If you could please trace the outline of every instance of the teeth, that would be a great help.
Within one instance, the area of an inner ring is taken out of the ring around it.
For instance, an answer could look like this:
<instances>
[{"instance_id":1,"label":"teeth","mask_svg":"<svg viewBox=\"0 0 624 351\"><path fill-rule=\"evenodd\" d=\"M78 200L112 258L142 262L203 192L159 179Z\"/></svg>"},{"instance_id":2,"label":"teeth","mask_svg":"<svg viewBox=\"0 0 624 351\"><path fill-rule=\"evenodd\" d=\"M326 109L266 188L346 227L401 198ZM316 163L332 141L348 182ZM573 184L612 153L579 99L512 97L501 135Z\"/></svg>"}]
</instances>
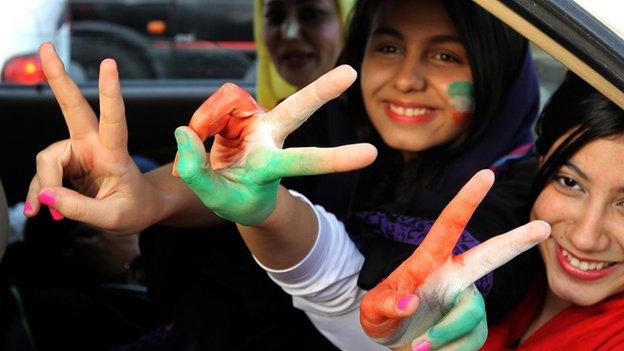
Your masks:
<instances>
[{"instance_id":1,"label":"teeth","mask_svg":"<svg viewBox=\"0 0 624 351\"><path fill-rule=\"evenodd\" d=\"M599 270L607 267L612 265L614 263L608 262L589 262L580 260L572 255L564 249L562 249L563 256L567 259L570 264L575 267L584 271Z\"/></svg>"},{"instance_id":2,"label":"teeth","mask_svg":"<svg viewBox=\"0 0 624 351\"><path fill-rule=\"evenodd\" d=\"M403 107L390 104L390 107L391 111L395 112L395 113L409 117L417 116L419 115L423 115L431 112L432 110L433 109L425 108L405 108Z\"/></svg>"}]
</instances>

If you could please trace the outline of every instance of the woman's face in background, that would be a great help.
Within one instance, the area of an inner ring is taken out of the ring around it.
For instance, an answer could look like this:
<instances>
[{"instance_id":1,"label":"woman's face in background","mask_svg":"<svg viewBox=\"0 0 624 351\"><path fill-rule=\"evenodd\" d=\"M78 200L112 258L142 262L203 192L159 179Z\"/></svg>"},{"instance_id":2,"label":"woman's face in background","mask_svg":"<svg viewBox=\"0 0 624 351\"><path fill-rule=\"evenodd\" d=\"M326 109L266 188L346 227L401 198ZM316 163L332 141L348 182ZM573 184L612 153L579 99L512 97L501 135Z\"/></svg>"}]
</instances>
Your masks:
<instances>
[{"instance_id":1,"label":"woman's face in background","mask_svg":"<svg viewBox=\"0 0 624 351\"><path fill-rule=\"evenodd\" d=\"M624 137L620 136L615 138L599 139L586 145L565 163L545 187L536 200L531 213L531 219L539 219L547 221L552 226L551 237L538 245L545 265L550 290L558 297L573 304L585 306L594 304L624 290ZM555 144L550 153L562 142L567 135L563 135Z\"/></svg>"},{"instance_id":2,"label":"woman's face in background","mask_svg":"<svg viewBox=\"0 0 624 351\"><path fill-rule=\"evenodd\" d=\"M365 106L370 119L386 144L407 154L423 151L445 143L456 137L465 130L471 118L474 107L473 79L467 55L458 34L441 1L437 0L410 1L400 0L390 0L381 4L373 20L361 71L361 88Z\"/></svg>"},{"instance_id":3,"label":"woman's face in background","mask_svg":"<svg viewBox=\"0 0 624 351\"><path fill-rule=\"evenodd\" d=\"M266 45L272 59L280 75L289 83L299 88L306 86L334 67L338 56L343 46L343 28L340 15L335 0L263 0L265 20L263 35Z\"/></svg>"}]
</instances>

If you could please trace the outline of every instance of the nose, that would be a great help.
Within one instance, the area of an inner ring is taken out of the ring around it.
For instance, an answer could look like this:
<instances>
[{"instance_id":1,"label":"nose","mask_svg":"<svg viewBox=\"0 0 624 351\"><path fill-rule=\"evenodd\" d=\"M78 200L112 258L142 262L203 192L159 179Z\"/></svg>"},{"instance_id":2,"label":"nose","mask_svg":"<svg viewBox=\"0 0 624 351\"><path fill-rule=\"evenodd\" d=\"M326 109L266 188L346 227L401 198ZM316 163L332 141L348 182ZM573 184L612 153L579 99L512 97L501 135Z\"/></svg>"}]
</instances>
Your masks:
<instances>
[{"instance_id":1,"label":"nose","mask_svg":"<svg viewBox=\"0 0 624 351\"><path fill-rule=\"evenodd\" d=\"M282 38L291 40L300 38L301 34L301 30L299 21L297 20L296 16L288 16L280 26Z\"/></svg>"},{"instance_id":2,"label":"nose","mask_svg":"<svg viewBox=\"0 0 624 351\"><path fill-rule=\"evenodd\" d=\"M577 218L573 223L567 234L567 238L575 248L581 251L590 252L602 251L609 248L611 238L610 237L607 229L609 219L606 210L602 204L590 202L587 206L581 206L579 213L577 214Z\"/></svg>"},{"instance_id":3,"label":"nose","mask_svg":"<svg viewBox=\"0 0 624 351\"><path fill-rule=\"evenodd\" d=\"M408 55L404 58L395 75L394 80L394 85L397 90L406 93L416 91L421 91L426 89L427 83L424 73L422 71L422 67L418 61Z\"/></svg>"}]
</instances>

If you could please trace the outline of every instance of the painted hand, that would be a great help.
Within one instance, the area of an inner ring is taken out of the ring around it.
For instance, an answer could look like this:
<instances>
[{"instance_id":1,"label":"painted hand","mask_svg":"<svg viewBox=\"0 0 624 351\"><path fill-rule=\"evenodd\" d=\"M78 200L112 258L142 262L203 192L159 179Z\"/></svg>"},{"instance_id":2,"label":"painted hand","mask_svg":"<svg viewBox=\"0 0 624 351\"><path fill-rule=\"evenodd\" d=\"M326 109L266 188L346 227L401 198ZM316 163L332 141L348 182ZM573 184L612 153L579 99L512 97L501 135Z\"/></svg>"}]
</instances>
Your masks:
<instances>
[{"instance_id":1,"label":"painted hand","mask_svg":"<svg viewBox=\"0 0 624 351\"><path fill-rule=\"evenodd\" d=\"M299 126L317 109L328 101L336 97L352 84L356 77L355 71L350 66L341 66L329 72L281 103L269 112L264 113L248 94L232 84L226 85L202 106L193 117L190 126L178 128L175 133L178 144L178 158L176 168L179 175L199 197L205 205L224 218L243 225L255 225L265 220L274 209L279 181L283 177L321 174L354 170L370 164L377 154L374 146L367 144L358 144L326 149L316 148L298 148L282 149L284 139ZM201 140L213 135L215 139L208 158Z\"/></svg>"},{"instance_id":2,"label":"painted hand","mask_svg":"<svg viewBox=\"0 0 624 351\"><path fill-rule=\"evenodd\" d=\"M441 213L425 239L415 252L384 280L366 294L362 301L360 318L363 329L370 337L383 344L392 347L406 346L413 340L420 342L425 336L436 348L455 342L474 342L468 348L478 348L485 339L483 332L484 323L482 302L461 293L480 278L548 237L551 228L544 221L535 221L493 238L458 256L453 256L452 251L474 211L493 184L494 176L490 170L484 170L476 174L460 191ZM453 306L464 306L458 310L452 311Z\"/></svg>"},{"instance_id":3,"label":"painted hand","mask_svg":"<svg viewBox=\"0 0 624 351\"><path fill-rule=\"evenodd\" d=\"M127 150L128 134L116 63L110 59L104 60L100 66L99 87L100 115L99 120L77 86L68 75L52 44L46 42L39 49L43 70L50 86L60 106L69 130L70 138L51 145L37 155L37 172L30 183L24 214L30 217L36 215L43 204L49 207L53 217L58 220L65 217L90 224L102 229L127 234L138 232L148 226L158 204L151 191L152 187L133 162ZM68 179L75 190L63 187L63 179Z\"/></svg>"}]
</instances>

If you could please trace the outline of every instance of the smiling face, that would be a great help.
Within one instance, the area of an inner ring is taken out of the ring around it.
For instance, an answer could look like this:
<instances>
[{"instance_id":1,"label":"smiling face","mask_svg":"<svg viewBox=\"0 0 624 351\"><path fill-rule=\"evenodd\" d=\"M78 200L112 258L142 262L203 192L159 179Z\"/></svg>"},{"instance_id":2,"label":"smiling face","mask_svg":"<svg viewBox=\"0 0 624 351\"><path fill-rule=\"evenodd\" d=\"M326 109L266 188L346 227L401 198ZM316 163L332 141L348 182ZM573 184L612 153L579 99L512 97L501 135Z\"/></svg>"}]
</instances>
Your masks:
<instances>
[{"instance_id":1,"label":"smiling face","mask_svg":"<svg viewBox=\"0 0 624 351\"><path fill-rule=\"evenodd\" d=\"M302 88L333 68L343 45L343 30L337 6L335 0L265 0L263 4L265 12L265 21L263 36L272 59L280 75L289 83L298 88Z\"/></svg>"},{"instance_id":2,"label":"smiling face","mask_svg":"<svg viewBox=\"0 0 624 351\"><path fill-rule=\"evenodd\" d=\"M458 36L456 30L441 1L434 0L416 1L389 0L381 4L373 22L362 66L361 87L366 110L373 124L383 139L389 146L403 151L406 156L446 143L456 137L465 130L474 110L474 95L472 74L465 49Z\"/></svg>"},{"instance_id":3,"label":"smiling face","mask_svg":"<svg viewBox=\"0 0 624 351\"><path fill-rule=\"evenodd\" d=\"M591 305L624 290L624 137L599 139L588 144L581 149L561 168L538 196L532 210L531 219L539 219L547 221L552 227L551 237L543 242L539 246L546 268L550 291L561 299L577 305ZM564 139L565 134L550 152Z\"/></svg>"}]
</instances>

